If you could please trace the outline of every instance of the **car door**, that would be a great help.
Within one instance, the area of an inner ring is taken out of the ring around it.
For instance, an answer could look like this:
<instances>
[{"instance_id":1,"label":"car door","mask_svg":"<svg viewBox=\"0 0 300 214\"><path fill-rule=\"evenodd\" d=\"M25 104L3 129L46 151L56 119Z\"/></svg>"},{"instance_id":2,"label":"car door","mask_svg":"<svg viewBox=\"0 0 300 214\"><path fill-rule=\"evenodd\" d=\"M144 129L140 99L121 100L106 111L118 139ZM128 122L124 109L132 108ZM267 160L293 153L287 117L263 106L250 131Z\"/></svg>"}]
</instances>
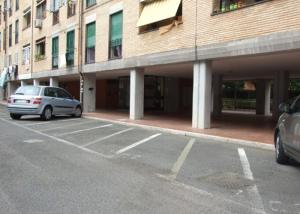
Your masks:
<instances>
[{"instance_id":1,"label":"car door","mask_svg":"<svg viewBox=\"0 0 300 214\"><path fill-rule=\"evenodd\" d=\"M57 97L58 95L56 89L51 87L46 87L44 90L44 99L46 99L46 104L50 104L52 106L53 110L53 114L60 114L59 104L59 100L58 102Z\"/></svg>"},{"instance_id":2,"label":"car door","mask_svg":"<svg viewBox=\"0 0 300 214\"><path fill-rule=\"evenodd\" d=\"M64 114L72 114L74 109L74 106L73 99L69 93L62 89L58 88L57 87L58 92L58 96L61 100L62 101L62 105L61 107Z\"/></svg>"},{"instance_id":3,"label":"car door","mask_svg":"<svg viewBox=\"0 0 300 214\"><path fill-rule=\"evenodd\" d=\"M289 132L290 132L291 143L290 147L291 146L293 150L293 152L298 153L298 155L300 159L300 97L298 97L298 98L294 103L292 107L292 112L290 125L289 129L290 128Z\"/></svg>"}]
</instances>

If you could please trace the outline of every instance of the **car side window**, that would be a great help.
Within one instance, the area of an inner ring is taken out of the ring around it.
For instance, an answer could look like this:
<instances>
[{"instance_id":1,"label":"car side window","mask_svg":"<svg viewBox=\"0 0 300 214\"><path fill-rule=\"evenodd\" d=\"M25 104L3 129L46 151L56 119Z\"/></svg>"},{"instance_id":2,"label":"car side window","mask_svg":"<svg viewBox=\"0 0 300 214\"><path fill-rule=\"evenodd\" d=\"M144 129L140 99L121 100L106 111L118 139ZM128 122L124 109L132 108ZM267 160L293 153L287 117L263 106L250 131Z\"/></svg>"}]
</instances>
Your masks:
<instances>
[{"instance_id":1,"label":"car side window","mask_svg":"<svg viewBox=\"0 0 300 214\"><path fill-rule=\"evenodd\" d=\"M53 97L57 97L58 96L57 92L55 88L47 87L49 88L45 88L44 95L44 96Z\"/></svg>"},{"instance_id":2,"label":"car side window","mask_svg":"<svg viewBox=\"0 0 300 214\"><path fill-rule=\"evenodd\" d=\"M65 91L61 89L58 89L58 97L68 99L72 98L71 97L71 95Z\"/></svg>"},{"instance_id":3,"label":"car side window","mask_svg":"<svg viewBox=\"0 0 300 214\"><path fill-rule=\"evenodd\" d=\"M295 112L299 113L300 111L300 98L298 98L295 102L293 108L293 112L294 112L297 113Z\"/></svg>"}]
</instances>

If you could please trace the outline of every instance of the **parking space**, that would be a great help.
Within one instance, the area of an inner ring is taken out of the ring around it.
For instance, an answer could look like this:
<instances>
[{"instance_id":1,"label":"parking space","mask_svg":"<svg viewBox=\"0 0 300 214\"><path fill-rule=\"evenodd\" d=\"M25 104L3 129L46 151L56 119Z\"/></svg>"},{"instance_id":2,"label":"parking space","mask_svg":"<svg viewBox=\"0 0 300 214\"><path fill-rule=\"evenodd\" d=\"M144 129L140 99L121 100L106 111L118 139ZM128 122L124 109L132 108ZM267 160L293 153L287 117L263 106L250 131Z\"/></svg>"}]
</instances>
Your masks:
<instances>
[{"instance_id":1,"label":"parking space","mask_svg":"<svg viewBox=\"0 0 300 214\"><path fill-rule=\"evenodd\" d=\"M169 182L177 182L185 186L205 192L244 207L254 213L300 213L300 189L295 188L299 181L300 175L300 167L296 164L289 166L281 166L275 163L273 151L214 141L209 141L201 139L171 134L98 120L81 118L58 117L53 120L45 122L36 117L30 117L17 121L11 120L3 107L0 107L0 122L9 124L11 126L17 126L24 134L29 131L30 134L19 141L14 143L27 152L34 148L45 153L49 147L54 146L63 151L67 157L68 148L92 155L98 154L111 161L123 164L136 170L146 171Z\"/></svg>"}]
</instances>

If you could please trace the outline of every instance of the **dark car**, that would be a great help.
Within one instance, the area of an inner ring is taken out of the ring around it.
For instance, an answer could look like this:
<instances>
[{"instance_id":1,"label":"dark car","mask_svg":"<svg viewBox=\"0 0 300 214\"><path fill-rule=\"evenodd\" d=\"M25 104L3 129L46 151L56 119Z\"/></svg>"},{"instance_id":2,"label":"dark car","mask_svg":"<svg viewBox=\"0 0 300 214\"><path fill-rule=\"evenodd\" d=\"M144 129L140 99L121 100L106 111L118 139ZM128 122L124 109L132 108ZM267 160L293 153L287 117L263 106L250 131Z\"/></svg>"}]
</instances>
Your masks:
<instances>
[{"instance_id":1,"label":"dark car","mask_svg":"<svg viewBox=\"0 0 300 214\"><path fill-rule=\"evenodd\" d=\"M286 164L290 158L300 162L300 96L296 97L291 103L284 103L280 104L279 108L281 112L283 112L278 121L275 131L274 139L276 151L276 161L281 164Z\"/></svg>"}]
</instances>

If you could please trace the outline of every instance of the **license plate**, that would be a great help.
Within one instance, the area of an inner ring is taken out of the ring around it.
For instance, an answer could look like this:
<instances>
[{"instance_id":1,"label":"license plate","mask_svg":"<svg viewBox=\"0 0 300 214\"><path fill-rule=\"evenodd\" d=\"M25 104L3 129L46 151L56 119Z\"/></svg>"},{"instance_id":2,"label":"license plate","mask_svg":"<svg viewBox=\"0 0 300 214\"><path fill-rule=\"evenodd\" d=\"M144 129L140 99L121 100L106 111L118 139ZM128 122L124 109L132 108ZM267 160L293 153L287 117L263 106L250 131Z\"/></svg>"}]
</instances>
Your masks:
<instances>
[{"instance_id":1,"label":"license plate","mask_svg":"<svg viewBox=\"0 0 300 214\"><path fill-rule=\"evenodd\" d=\"M26 100L15 100L15 103L21 104L25 104L29 102Z\"/></svg>"}]
</instances>

